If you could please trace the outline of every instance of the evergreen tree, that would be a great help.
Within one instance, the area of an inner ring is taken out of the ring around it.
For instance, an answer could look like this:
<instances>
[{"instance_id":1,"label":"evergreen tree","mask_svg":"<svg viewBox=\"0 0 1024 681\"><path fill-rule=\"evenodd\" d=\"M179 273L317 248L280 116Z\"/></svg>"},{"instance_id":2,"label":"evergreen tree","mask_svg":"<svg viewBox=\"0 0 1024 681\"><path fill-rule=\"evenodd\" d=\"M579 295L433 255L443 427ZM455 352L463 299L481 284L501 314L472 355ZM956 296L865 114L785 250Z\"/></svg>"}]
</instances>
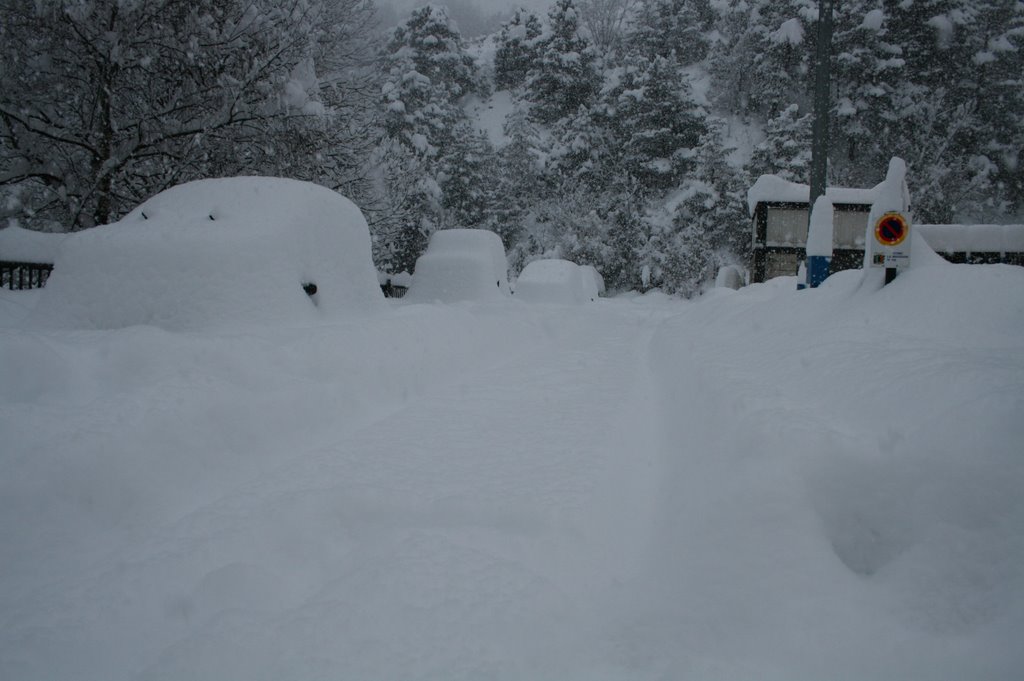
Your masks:
<instances>
[{"instance_id":1,"label":"evergreen tree","mask_svg":"<svg viewBox=\"0 0 1024 681\"><path fill-rule=\"evenodd\" d=\"M460 103L462 97L482 87L474 61L466 52L461 36L443 8L428 6L413 12L407 22L394 29L386 50L388 71L382 91L387 139L397 141L416 162L392 165L393 172L414 171L417 175L410 178L392 178L390 195L397 203L390 211L394 216L387 228L392 250L379 263L411 272L431 233L443 227L468 226L463 221L479 224L483 217L471 211L472 195L479 181L484 155L480 138L470 133L466 114Z\"/></svg>"},{"instance_id":2,"label":"evergreen tree","mask_svg":"<svg viewBox=\"0 0 1024 681\"><path fill-rule=\"evenodd\" d=\"M516 248L527 236L526 223L532 206L545 198L545 188L543 178L541 142L538 129L529 119L526 111L519 110L512 113L503 128L508 142L497 154L497 184L492 211L488 218L488 228L501 236L510 259L510 265L514 271L518 271L519 260L534 251L532 246Z\"/></svg>"},{"instance_id":3,"label":"evergreen tree","mask_svg":"<svg viewBox=\"0 0 1024 681\"><path fill-rule=\"evenodd\" d=\"M598 90L600 79L596 64L596 56L588 39L580 32L578 13L572 0L558 0L549 11L549 33L540 39L538 59L535 66L529 71L526 82L527 97L533 104L532 112L535 119L541 123L550 124L582 107L588 107Z\"/></svg>"},{"instance_id":4,"label":"evergreen tree","mask_svg":"<svg viewBox=\"0 0 1024 681\"><path fill-rule=\"evenodd\" d=\"M850 4L840 16L833 41L835 78L837 93L832 125L834 143L830 159L844 176L844 183L859 186L870 183L877 170L869 175L856 169L877 166L884 159L881 145L886 144L892 104L896 97L899 84L906 81L906 66L902 47L892 40L883 10L859 0Z\"/></svg>"},{"instance_id":5,"label":"evergreen tree","mask_svg":"<svg viewBox=\"0 0 1024 681\"><path fill-rule=\"evenodd\" d=\"M965 150L976 176L983 176L988 187L961 212L976 219L997 220L1006 215L1024 215L1024 131L1024 3L1013 0L980 0L969 5L975 12L968 14L965 7L960 10L972 20L962 31L961 40L966 43L968 63L958 65L961 71L960 78L968 97L977 103L977 118L980 123L970 148Z\"/></svg>"},{"instance_id":6,"label":"evergreen tree","mask_svg":"<svg viewBox=\"0 0 1024 681\"><path fill-rule=\"evenodd\" d=\"M768 121L766 128L766 139L755 148L748 167L748 174L753 180L763 174L773 174L790 181L804 183L808 183L811 155L811 138L812 116L800 114L798 105L792 104Z\"/></svg>"},{"instance_id":7,"label":"evergreen tree","mask_svg":"<svg viewBox=\"0 0 1024 681\"><path fill-rule=\"evenodd\" d=\"M1024 137L1020 121L1007 112L1019 111L1021 62L1019 49L1004 49L998 54L987 49L987 42L1013 48L1013 20L1020 22L1020 3L947 2L887 3L880 7L854 3L840 19L836 61L839 74L833 175L839 181L858 186L871 186L892 155L904 156L908 163L917 219L949 222L958 214L995 217L1012 209L1015 159L1013 141Z\"/></svg>"},{"instance_id":8,"label":"evergreen tree","mask_svg":"<svg viewBox=\"0 0 1024 681\"><path fill-rule=\"evenodd\" d=\"M732 2L720 10L716 25L717 40L707 67L712 79L711 100L722 112L746 116L754 109L751 99L753 84L753 63L757 53L753 34L748 29L752 20L752 11L748 2Z\"/></svg>"},{"instance_id":9,"label":"evergreen tree","mask_svg":"<svg viewBox=\"0 0 1024 681\"><path fill-rule=\"evenodd\" d=\"M454 133L455 142L448 152L439 161L439 181L443 198L441 204L443 210L441 228L479 228L484 227L497 202L497 189L493 181L496 162L495 152L482 132L474 130L464 122Z\"/></svg>"},{"instance_id":10,"label":"evergreen tree","mask_svg":"<svg viewBox=\"0 0 1024 681\"><path fill-rule=\"evenodd\" d=\"M652 61L642 57L623 69L618 84L603 94L602 100L608 104L600 110L613 133L613 143L621 152L620 171L635 179L641 196L664 191L676 185L683 174L692 166L691 157L704 130L704 113L695 103L689 83L674 62L664 57L655 57Z\"/></svg>"},{"instance_id":11,"label":"evergreen tree","mask_svg":"<svg viewBox=\"0 0 1024 681\"><path fill-rule=\"evenodd\" d=\"M746 261L750 254L751 242L746 194L749 186L748 177L730 164L727 157L735 150L726 146L723 135L723 123L718 119L708 116L704 122L704 134L694 156L694 176L700 178L713 188L718 197L713 207L715 224L711 241L716 260L714 267Z\"/></svg>"},{"instance_id":12,"label":"evergreen tree","mask_svg":"<svg viewBox=\"0 0 1024 681\"><path fill-rule=\"evenodd\" d=\"M778 0L762 4L757 16L758 21L752 28L754 44L757 53L753 59L752 94L756 108L772 118L794 102L809 108L811 77L816 40L817 4L814 0Z\"/></svg>"},{"instance_id":13,"label":"evergreen tree","mask_svg":"<svg viewBox=\"0 0 1024 681\"><path fill-rule=\"evenodd\" d=\"M458 101L477 87L479 78L474 61L466 52L461 36L442 7L427 6L414 11L406 23L395 28L386 49L387 62L389 70L382 90L387 114L386 129L389 135L401 140L418 153L434 158L451 143L456 125L466 117Z\"/></svg>"},{"instance_id":14,"label":"evergreen tree","mask_svg":"<svg viewBox=\"0 0 1024 681\"><path fill-rule=\"evenodd\" d=\"M538 52L538 39L542 36L543 29L540 19L534 14L521 8L515 11L511 20L503 26L496 42L497 46L494 59L494 72L495 88L499 90L510 90L521 86L525 83L529 70L534 67Z\"/></svg>"},{"instance_id":15,"label":"evergreen tree","mask_svg":"<svg viewBox=\"0 0 1024 681\"><path fill-rule=\"evenodd\" d=\"M416 260L426 247L429 237L439 226L442 196L440 188L428 172L425 158L399 141L388 138L383 141L377 151L377 165L382 191L382 199L366 212L371 231L374 262L380 270L388 273L413 272Z\"/></svg>"},{"instance_id":16,"label":"evergreen tree","mask_svg":"<svg viewBox=\"0 0 1024 681\"><path fill-rule=\"evenodd\" d=\"M708 53L716 16L708 0L655 0L642 3L634 19L631 40L632 48L651 60L656 57L671 58L686 66L704 60Z\"/></svg>"},{"instance_id":17,"label":"evergreen tree","mask_svg":"<svg viewBox=\"0 0 1024 681\"><path fill-rule=\"evenodd\" d=\"M713 279L720 265L742 262L749 256L750 240L745 201L745 184L725 159L729 150L723 147L720 122L709 118L706 122L706 131L694 156L695 170L685 178L664 204L649 210L645 218L651 229L648 259L652 261L652 271L658 285L668 292L689 297L699 292Z\"/></svg>"}]
</instances>

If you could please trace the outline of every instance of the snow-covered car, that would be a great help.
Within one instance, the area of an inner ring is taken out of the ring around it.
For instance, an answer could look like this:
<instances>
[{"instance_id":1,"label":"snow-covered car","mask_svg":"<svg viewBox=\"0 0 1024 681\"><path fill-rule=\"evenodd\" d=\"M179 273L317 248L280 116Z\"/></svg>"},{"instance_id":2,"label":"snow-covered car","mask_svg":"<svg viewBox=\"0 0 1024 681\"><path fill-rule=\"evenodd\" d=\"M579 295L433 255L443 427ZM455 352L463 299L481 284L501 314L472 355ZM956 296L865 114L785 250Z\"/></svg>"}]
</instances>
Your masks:
<instances>
[{"instance_id":1,"label":"snow-covered car","mask_svg":"<svg viewBox=\"0 0 1024 681\"><path fill-rule=\"evenodd\" d=\"M579 265L583 272L585 289L594 294L591 296L594 298L605 294L606 290L605 283L603 277L593 265ZM593 285L592 289L587 280L588 276Z\"/></svg>"},{"instance_id":2,"label":"snow-covered car","mask_svg":"<svg viewBox=\"0 0 1024 681\"><path fill-rule=\"evenodd\" d=\"M404 299L414 302L435 302L481 301L506 299L509 295L506 254L500 237L492 231L475 229L449 229L435 232L432 236L425 252L417 260L411 286Z\"/></svg>"},{"instance_id":3,"label":"snow-covered car","mask_svg":"<svg viewBox=\"0 0 1024 681\"><path fill-rule=\"evenodd\" d=\"M118 222L67 236L56 256L53 273L42 293L35 314L38 322L63 327L107 329L151 324L170 330L188 330L242 323L304 323L358 311L385 309L372 260L368 226L359 208L336 192L308 182L268 177L238 177L200 180L173 187L145 201Z\"/></svg>"},{"instance_id":4,"label":"snow-covered car","mask_svg":"<svg viewBox=\"0 0 1024 681\"><path fill-rule=\"evenodd\" d=\"M597 284L592 274L574 263L563 259L543 259L530 262L522 271L517 279L515 295L518 299L534 302L563 303L580 303L596 299L598 295Z\"/></svg>"}]
</instances>

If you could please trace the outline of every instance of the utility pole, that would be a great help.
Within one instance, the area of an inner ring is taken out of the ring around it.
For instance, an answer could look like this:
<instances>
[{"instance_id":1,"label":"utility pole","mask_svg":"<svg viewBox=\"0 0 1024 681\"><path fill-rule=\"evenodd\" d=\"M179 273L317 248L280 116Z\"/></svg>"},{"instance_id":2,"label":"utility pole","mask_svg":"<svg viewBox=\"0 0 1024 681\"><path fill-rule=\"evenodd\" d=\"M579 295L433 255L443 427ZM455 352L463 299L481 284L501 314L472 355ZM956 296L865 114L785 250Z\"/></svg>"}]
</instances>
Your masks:
<instances>
[{"instance_id":1,"label":"utility pole","mask_svg":"<svg viewBox=\"0 0 1024 681\"><path fill-rule=\"evenodd\" d=\"M830 96L830 67L834 0L818 0L819 12L815 66L814 109L811 170L810 177L809 216L818 197L824 195L826 191L827 157L828 149Z\"/></svg>"}]
</instances>

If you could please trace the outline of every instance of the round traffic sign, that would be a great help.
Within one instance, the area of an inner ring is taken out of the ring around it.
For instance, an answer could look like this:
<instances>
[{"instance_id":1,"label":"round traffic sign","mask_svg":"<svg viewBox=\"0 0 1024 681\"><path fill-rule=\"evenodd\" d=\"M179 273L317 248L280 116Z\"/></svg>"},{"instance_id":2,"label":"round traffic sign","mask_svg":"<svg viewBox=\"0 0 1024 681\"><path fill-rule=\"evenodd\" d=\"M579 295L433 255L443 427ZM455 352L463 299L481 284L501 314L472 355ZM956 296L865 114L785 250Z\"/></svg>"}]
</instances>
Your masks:
<instances>
[{"instance_id":1,"label":"round traffic sign","mask_svg":"<svg viewBox=\"0 0 1024 681\"><path fill-rule=\"evenodd\" d=\"M894 212L890 212L885 214L876 221L874 232L877 241L884 246L897 246L903 243L909 234L909 226L906 220L900 213Z\"/></svg>"}]
</instances>

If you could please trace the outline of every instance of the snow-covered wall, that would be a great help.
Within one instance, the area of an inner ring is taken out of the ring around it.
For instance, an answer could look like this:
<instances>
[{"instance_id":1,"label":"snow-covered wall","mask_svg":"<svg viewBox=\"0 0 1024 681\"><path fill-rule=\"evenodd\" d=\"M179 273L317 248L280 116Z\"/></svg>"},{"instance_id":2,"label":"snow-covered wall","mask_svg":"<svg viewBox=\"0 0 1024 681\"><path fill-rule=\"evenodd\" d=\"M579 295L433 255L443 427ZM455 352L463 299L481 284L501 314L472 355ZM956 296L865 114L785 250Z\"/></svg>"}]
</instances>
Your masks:
<instances>
[{"instance_id":1,"label":"snow-covered wall","mask_svg":"<svg viewBox=\"0 0 1024 681\"><path fill-rule=\"evenodd\" d=\"M154 325L170 330L196 329L239 323L304 323L349 312L368 311L384 306L371 256L369 230L361 211L347 198L316 184L277 178L241 177L197 181L174 187L146 201L119 222L68 236L56 257L54 271L37 306L35 318L46 325L79 328L117 328L135 325ZM314 283L317 291L310 297L302 287Z\"/></svg>"},{"instance_id":2,"label":"snow-covered wall","mask_svg":"<svg viewBox=\"0 0 1024 681\"><path fill-rule=\"evenodd\" d=\"M1015 224L999 225L967 225L941 224L929 225L924 224L913 226L921 233L932 248L939 253L954 253L958 252L971 253L1024 253L1024 225Z\"/></svg>"}]
</instances>

